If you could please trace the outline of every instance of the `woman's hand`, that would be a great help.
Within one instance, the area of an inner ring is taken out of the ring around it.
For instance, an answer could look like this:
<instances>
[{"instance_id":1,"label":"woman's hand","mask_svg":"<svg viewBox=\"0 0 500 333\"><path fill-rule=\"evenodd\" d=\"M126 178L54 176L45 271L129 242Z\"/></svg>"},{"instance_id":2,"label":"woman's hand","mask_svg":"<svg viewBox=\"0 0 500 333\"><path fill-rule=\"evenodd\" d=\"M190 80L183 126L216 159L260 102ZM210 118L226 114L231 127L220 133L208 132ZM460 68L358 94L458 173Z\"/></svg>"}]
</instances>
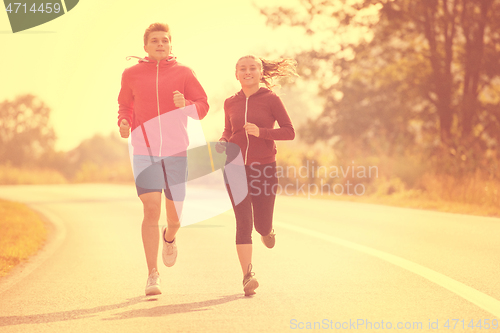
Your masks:
<instances>
[{"instance_id":1,"label":"woman's hand","mask_svg":"<svg viewBox=\"0 0 500 333\"><path fill-rule=\"evenodd\" d=\"M216 151L219 153L223 153L226 149L227 142L223 140L222 140L218 142L215 146Z\"/></svg>"},{"instance_id":2,"label":"woman's hand","mask_svg":"<svg viewBox=\"0 0 500 333\"><path fill-rule=\"evenodd\" d=\"M259 127L252 123L247 123L243 126L247 133L247 134L252 135L256 137L259 137L260 133Z\"/></svg>"}]
</instances>

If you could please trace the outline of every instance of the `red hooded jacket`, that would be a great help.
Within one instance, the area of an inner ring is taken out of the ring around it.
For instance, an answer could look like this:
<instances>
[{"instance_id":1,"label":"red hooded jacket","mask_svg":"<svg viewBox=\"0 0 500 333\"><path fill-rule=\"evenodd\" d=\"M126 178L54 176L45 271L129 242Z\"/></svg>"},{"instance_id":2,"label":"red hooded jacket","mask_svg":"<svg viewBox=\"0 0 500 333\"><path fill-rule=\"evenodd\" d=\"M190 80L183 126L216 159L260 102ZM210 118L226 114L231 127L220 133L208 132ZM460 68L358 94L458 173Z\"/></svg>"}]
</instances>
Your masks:
<instances>
[{"instance_id":1,"label":"red hooded jacket","mask_svg":"<svg viewBox=\"0 0 500 333\"><path fill-rule=\"evenodd\" d=\"M253 163L266 164L273 163L276 159L277 148L274 140L293 140L295 136L295 132L289 116L281 100L277 95L267 88L261 87L258 91L247 98L242 90L231 97L225 100L224 106L225 114L225 127L221 139L238 145L242 152L245 165L249 165ZM259 127L259 137L248 135L243 127L246 122L252 123ZM276 121L280 128L274 128Z\"/></svg>"},{"instance_id":2,"label":"red hooded jacket","mask_svg":"<svg viewBox=\"0 0 500 333\"><path fill-rule=\"evenodd\" d=\"M124 118L131 124L132 133L131 138L134 149L134 155L146 155L163 156L184 155L189 143L187 128L187 116L200 120L204 118L208 111L209 107L206 94L191 69L178 63L174 56L159 62L146 57L139 60L138 64L126 69L122 75L121 88L118 99L119 106L118 117L118 126ZM186 108L177 108L173 101L173 93L176 89L183 94L186 101Z\"/></svg>"}]
</instances>

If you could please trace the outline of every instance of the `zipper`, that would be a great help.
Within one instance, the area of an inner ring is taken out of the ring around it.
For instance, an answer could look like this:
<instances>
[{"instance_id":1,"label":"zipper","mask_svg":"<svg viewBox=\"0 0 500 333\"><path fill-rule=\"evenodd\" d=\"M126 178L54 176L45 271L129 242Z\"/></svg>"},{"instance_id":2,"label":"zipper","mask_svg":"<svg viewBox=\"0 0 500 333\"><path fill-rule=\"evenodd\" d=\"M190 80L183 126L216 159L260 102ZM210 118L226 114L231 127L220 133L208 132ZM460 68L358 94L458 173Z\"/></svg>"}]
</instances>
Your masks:
<instances>
[{"instance_id":1,"label":"zipper","mask_svg":"<svg viewBox=\"0 0 500 333\"><path fill-rule=\"evenodd\" d=\"M159 69L160 61L158 61L157 64L156 83L156 90L157 104L157 108L159 123L159 129L160 141L159 152L158 156L161 157L162 145L162 130L160 113L159 96L158 82L159 76Z\"/></svg>"},{"instance_id":2,"label":"zipper","mask_svg":"<svg viewBox=\"0 0 500 333\"><path fill-rule=\"evenodd\" d=\"M246 130L245 132L247 140L247 145L245 155L245 166L247 163L247 159L249 147L249 136ZM248 121L247 122L248 107L248 103L249 97L246 97L245 112L245 125Z\"/></svg>"}]
</instances>

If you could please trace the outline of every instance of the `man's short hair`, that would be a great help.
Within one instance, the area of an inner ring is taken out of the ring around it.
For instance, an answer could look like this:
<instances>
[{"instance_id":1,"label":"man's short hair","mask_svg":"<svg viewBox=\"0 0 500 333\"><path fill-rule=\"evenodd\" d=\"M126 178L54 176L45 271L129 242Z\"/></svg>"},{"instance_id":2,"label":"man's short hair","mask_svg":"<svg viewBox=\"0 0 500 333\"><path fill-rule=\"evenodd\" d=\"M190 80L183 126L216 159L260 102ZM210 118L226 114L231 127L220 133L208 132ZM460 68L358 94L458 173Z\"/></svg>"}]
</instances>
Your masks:
<instances>
[{"instance_id":1,"label":"man's short hair","mask_svg":"<svg viewBox=\"0 0 500 333\"><path fill-rule=\"evenodd\" d=\"M170 42L171 42L171 37L170 30L168 25L163 23L152 23L146 30L144 36L144 45L147 45L149 36L150 33L153 32L158 31L162 31L166 32Z\"/></svg>"}]
</instances>

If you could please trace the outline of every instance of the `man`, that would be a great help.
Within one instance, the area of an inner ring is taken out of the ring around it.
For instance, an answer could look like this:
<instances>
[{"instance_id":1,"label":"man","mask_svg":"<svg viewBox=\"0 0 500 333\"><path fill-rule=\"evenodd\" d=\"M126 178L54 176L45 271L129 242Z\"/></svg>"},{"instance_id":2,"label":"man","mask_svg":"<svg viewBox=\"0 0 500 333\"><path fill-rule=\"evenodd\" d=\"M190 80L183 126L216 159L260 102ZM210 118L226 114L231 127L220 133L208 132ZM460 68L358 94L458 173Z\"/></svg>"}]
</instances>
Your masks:
<instances>
[{"instance_id":1,"label":"man","mask_svg":"<svg viewBox=\"0 0 500 333\"><path fill-rule=\"evenodd\" d=\"M142 224L142 236L148 269L148 278L146 288L146 295L161 294L157 260L160 235L158 225L161 209L161 194L164 189L167 215L167 227L163 227L161 233L163 244L162 256L164 264L169 267L175 264L177 254L176 235L179 228L187 176L187 149L189 142L187 130L187 117L202 119L208 112L207 96L191 69L178 63L172 53L171 37L168 25L155 22L149 26L144 35L144 49L149 57L139 59L139 63L123 71L120 94L118 98L119 108L118 122L122 138L128 138L132 133L131 140L133 152L133 167L138 195L144 206L144 218Z\"/></svg>"}]
</instances>

